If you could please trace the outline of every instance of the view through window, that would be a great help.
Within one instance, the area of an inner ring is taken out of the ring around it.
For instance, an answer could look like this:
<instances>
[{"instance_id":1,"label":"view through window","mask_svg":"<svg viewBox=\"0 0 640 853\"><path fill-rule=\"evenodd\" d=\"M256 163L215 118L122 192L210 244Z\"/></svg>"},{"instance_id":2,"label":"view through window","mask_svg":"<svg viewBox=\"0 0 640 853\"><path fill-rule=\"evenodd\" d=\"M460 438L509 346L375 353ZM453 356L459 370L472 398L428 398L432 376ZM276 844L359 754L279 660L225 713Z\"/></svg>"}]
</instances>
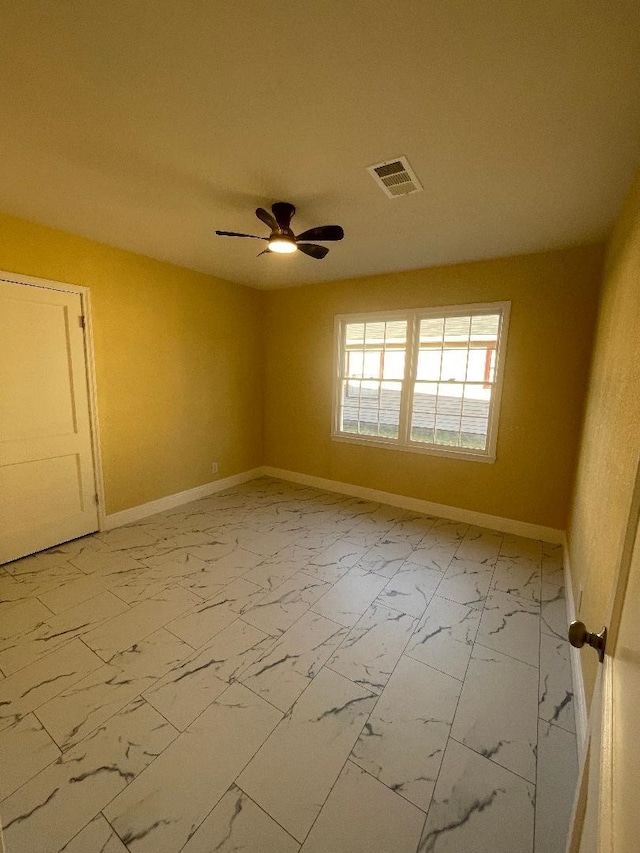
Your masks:
<instances>
[{"instance_id":1,"label":"view through window","mask_svg":"<svg viewBox=\"0 0 640 853\"><path fill-rule=\"evenodd\" d=\"M337 318L338 361L334 436L371 443L382 443L415 450L438 450L450 453L494 457L500 371L503 356L509 303L376 315Z\"/></svg>"}]
</instances>

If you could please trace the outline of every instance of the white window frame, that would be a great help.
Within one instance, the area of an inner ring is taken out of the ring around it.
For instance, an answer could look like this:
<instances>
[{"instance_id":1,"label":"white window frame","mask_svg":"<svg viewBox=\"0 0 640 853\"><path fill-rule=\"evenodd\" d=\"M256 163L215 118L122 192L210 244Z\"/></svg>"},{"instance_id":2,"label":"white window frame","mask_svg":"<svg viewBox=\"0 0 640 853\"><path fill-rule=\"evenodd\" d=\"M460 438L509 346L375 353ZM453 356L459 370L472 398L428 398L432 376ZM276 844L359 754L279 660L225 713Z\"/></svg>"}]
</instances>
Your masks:
<instances>
[{"instance_id":1,"label":"white window frame","mask_svg":"<svg viewBox=\"0 0 640 853\"><path fill-rule=\"evenodd\" d=\"M332 425L331 438L335 441L459 459L492 463L496 461L496 449L511 303L507 301L450 306L440 306L416 309L336 315L334 325L334 364ZM411 418L418 360L419 338L417 332L421 319L501 313L501 319L496 349L495 375L489 410L486 450L478 450L425 444L410 439ZM399 435L397 439L353 434L340 431L339 426L341 399L341 387L345 332L346 324L397 320L407 320L407 338L405 367L400 408Z\"/></svg>"}]
</instances>

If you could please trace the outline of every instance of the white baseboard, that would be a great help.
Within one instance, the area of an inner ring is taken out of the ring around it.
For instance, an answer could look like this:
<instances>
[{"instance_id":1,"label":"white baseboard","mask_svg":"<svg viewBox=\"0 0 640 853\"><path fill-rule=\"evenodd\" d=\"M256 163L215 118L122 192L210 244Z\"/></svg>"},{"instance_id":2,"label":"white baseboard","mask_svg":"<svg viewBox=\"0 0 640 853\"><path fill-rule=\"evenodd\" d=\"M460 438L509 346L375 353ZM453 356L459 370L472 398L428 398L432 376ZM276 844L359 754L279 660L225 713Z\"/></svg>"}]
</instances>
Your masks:
<instances>
[{"instance_id":1,"label":"white baseboard","mask_svg":"<svg viewBox=\"0 0 640 853\"><path fill-rule=\"evenodd\" d=\"M586 740L588 724L588 715L583 672L581 664L581 654L579 649L570 646L570 658L574 698L574 706L578 752L580 766L582 766L586 744ZM563 557L565 588L565 599L568 624L576 619L576 613L570 564L568 545L565 537L563 544Z\"/></svg>"},{"instance_id":2,"label":"white baseboard","mask_svg":"<svg viewBox=\"0 0 640 853\"><path fill-rule=\"evenodd\" d=\"M557 544L565 544L564 531L558 529L491 515L342 482L268 466L262 466L115 513L103 516L100 530L108 530L128 524L155 514L241 484L261 476L268 476L393 506L439 517Z\"/></svg>"},{"instance_id":3,"label":"white baseboard","mask_svg":"<svg viewBox=\"0 0 640 853\"><path fill-rule=\"evenodd\" d=\"M530 538L538 539L555 544L564 544L564 531L520 521L477 512L355 485L266 466L261 469L261 474L325 490L386 504L408 510L438 516L444 518Z\"/></svg>"},{"instance_id":4,"label":"white baseboard","mask_svg":"<svg viewBox=\"0 0 640 853\"><path fill-rule=\"evenodd\" d=\"M105 516L100 530L108 530L128 524L158 513L208 496L218 492L244 483L263 475L263 469L256 468L247 471L211 482L191 489Z\"/></svg>"}]
</instances>

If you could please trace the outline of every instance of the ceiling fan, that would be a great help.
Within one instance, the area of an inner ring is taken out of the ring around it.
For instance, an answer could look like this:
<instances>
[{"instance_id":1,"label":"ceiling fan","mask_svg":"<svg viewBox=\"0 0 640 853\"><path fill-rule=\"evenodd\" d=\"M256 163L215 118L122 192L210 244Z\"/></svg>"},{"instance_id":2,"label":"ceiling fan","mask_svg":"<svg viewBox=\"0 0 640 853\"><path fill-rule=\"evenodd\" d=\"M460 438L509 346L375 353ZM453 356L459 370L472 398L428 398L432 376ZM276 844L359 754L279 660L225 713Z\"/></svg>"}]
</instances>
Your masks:
<instances>
[{"instance_id":1,"label":"ceiling fan","mask_svg":"<svg viewBox=\"0 0 640 853\"><path fill-rule=\"evenodd\" d=\"M268 247L258 254L260 255L272 252L284 254L292 253L298 250L316 259L323 259L330 250L326 247L307 242L307 240L324 242L341 240L345 236L342 227L335 225L320 226L307 230L296 236L290 228L290 223L296 209L294 205L286 202L277 202L272 205L272 214L260 207L256 209L256 216L271 229L270 237L265 237L235 232L216 230L216 235L234 237L244 237L268 241Z\"/></svg>"}]
</instances>

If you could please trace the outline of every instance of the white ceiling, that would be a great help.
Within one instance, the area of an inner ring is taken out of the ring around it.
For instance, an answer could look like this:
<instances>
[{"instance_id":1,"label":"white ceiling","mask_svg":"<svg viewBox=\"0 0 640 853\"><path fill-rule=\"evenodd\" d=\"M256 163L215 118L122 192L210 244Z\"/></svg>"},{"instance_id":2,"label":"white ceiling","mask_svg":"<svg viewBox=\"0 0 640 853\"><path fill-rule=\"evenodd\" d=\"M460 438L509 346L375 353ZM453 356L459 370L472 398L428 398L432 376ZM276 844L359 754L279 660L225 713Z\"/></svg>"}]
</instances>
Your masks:
<instances>
[{"instance_id":1,"label":"white ceiling","mask_svg":"<svg viewBox=\"0 0 640 853\"><path fill-rule=\"evenodd\" d=\"M640 2L633 0L302 0L13 0L0 4L0 210L111 244L257 287L271 288L528 252L605 238L640 158ZM321 262L302 255L257 257L259 242L215 237L215 228L267 235L268 229L254 217L254 208L278 200L296 204L295 232L328 222L343 225L346 235ZM406 153L426 191L390 201L373 182L365 167Z\"/></svg>"}]
</instances>

